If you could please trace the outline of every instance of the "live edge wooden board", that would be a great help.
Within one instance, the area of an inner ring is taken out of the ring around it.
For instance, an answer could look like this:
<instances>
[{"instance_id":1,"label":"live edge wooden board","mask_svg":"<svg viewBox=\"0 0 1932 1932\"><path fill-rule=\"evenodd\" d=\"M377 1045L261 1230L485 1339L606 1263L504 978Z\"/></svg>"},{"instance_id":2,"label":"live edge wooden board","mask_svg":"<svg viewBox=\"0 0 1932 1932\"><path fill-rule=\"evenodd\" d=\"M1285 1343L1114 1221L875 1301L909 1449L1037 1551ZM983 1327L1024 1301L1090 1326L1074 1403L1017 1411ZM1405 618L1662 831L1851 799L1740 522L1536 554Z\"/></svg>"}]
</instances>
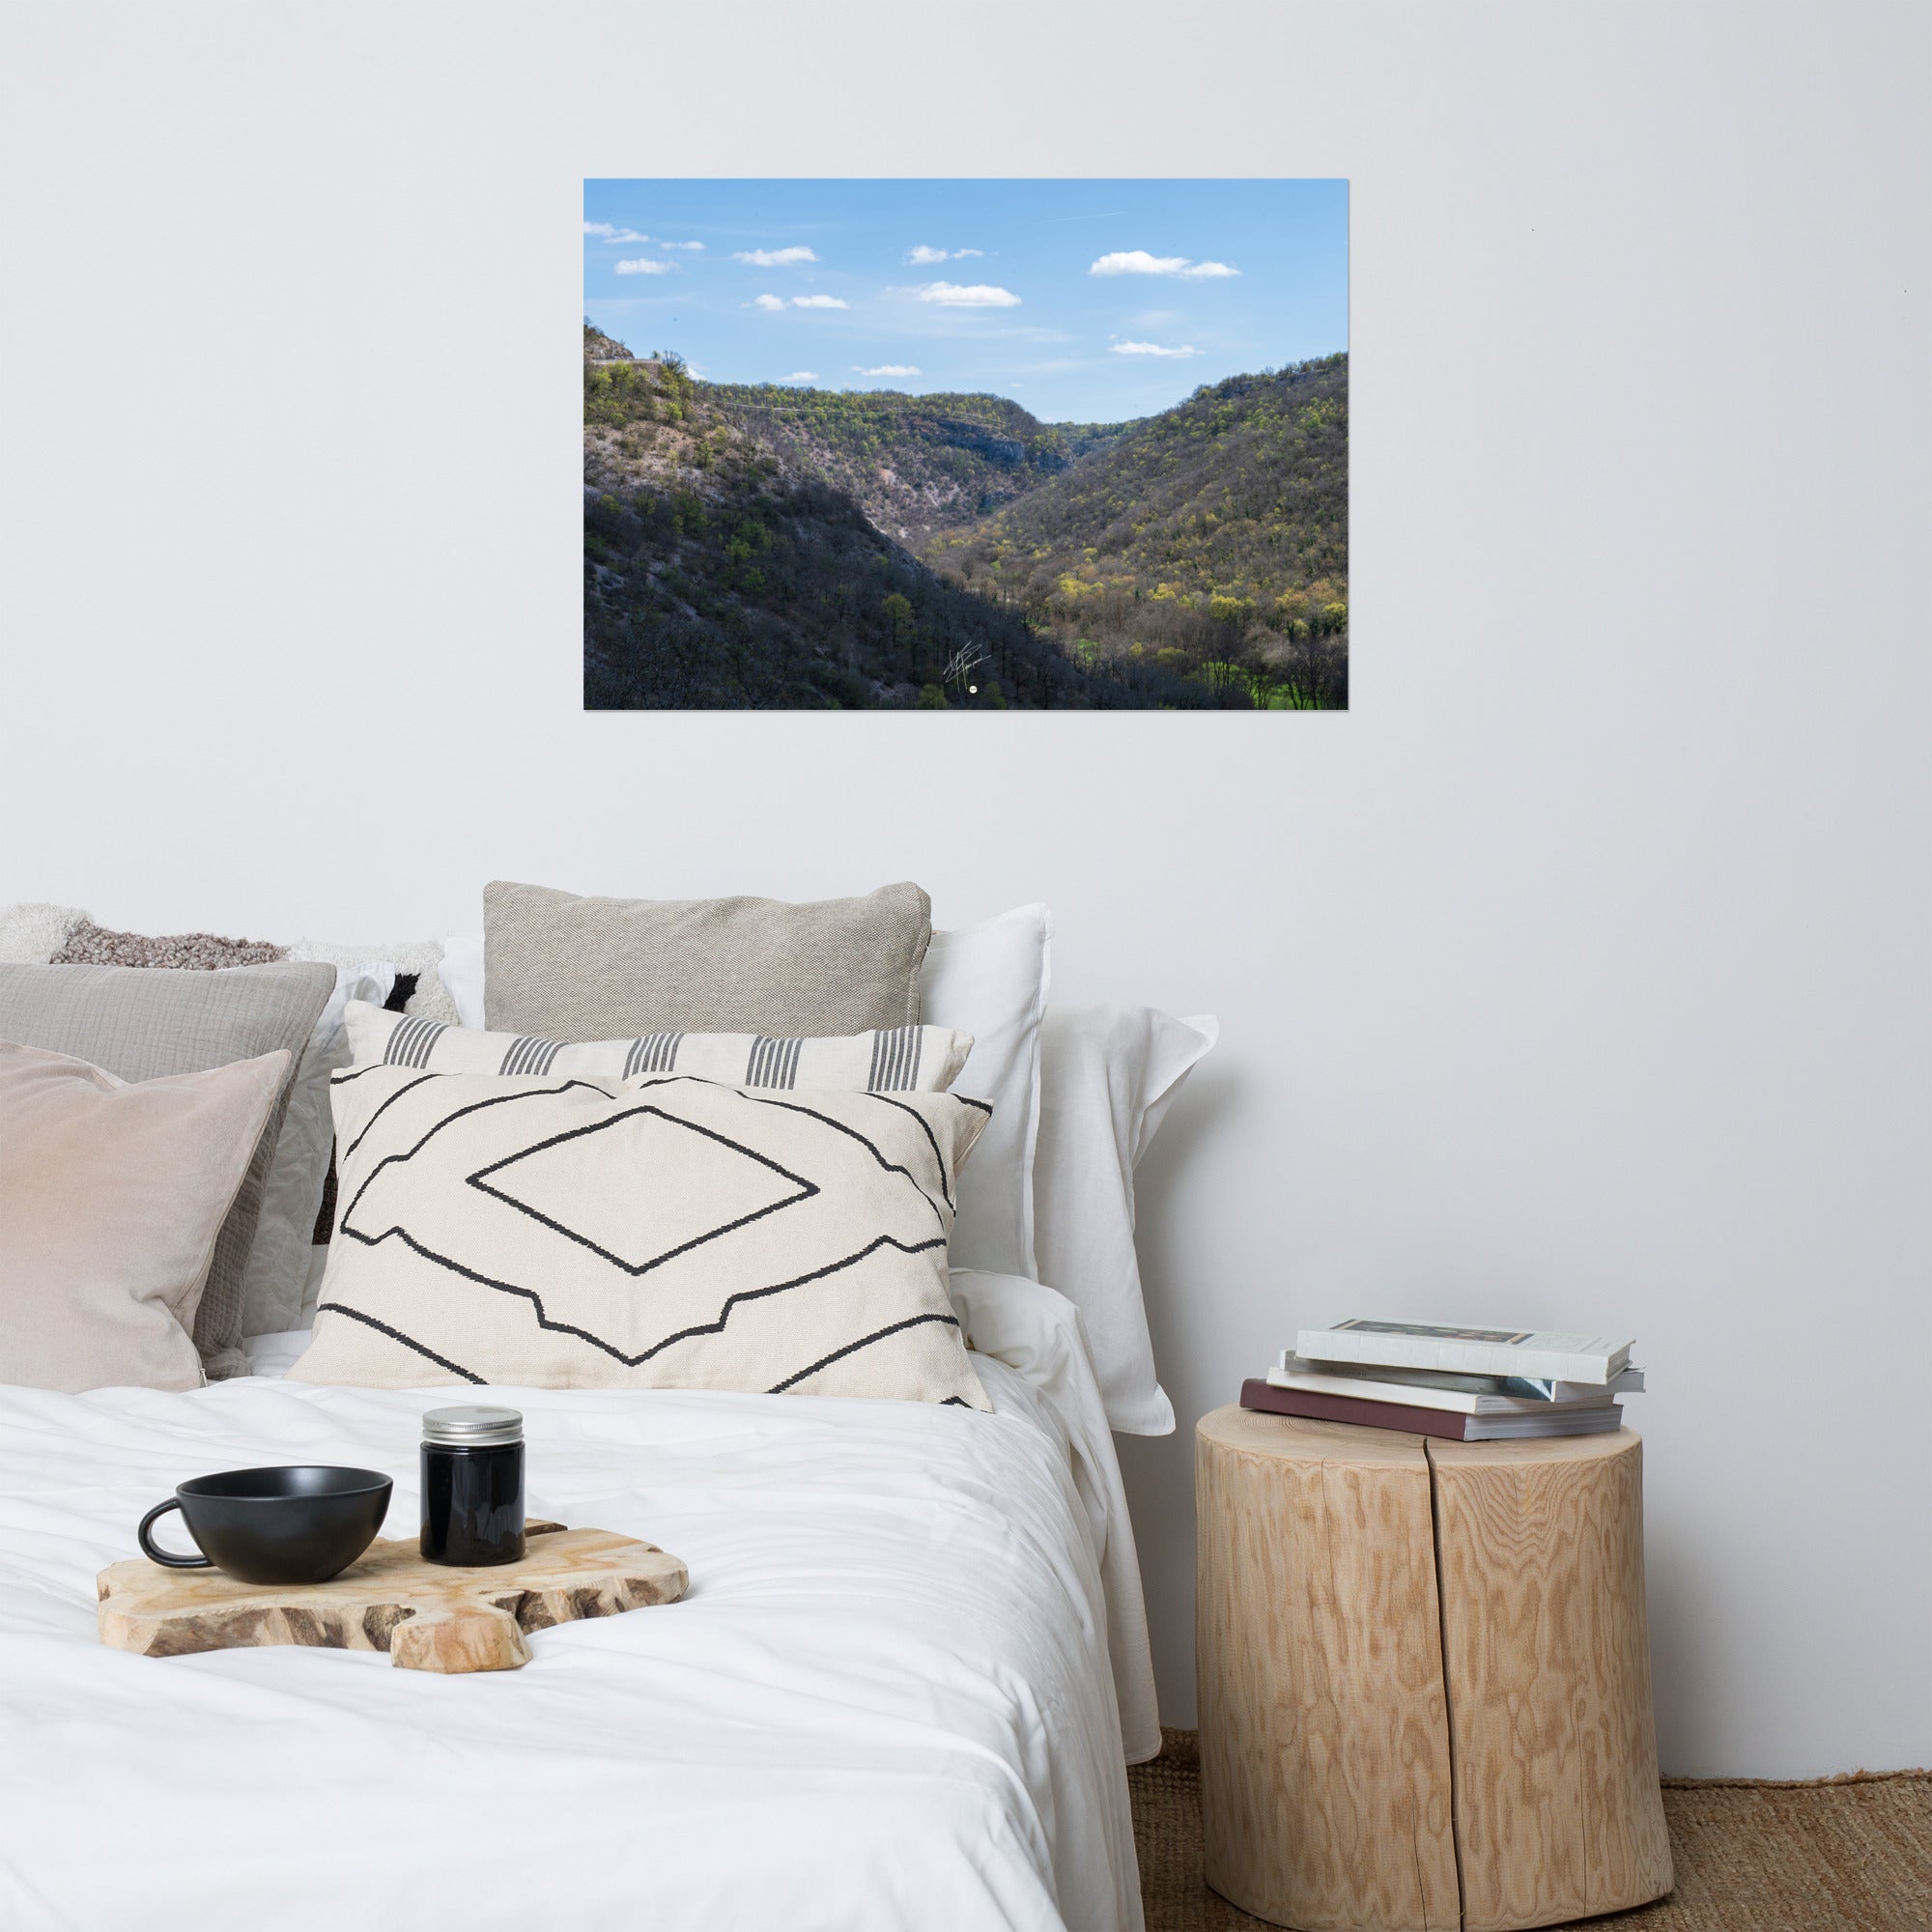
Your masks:
<instances>
[{"instance_id":1,"label":"live edge wooden board","mask_svg":"<svg viewBox=\"0 0 1932 1932\"><path fill-rule=\"evenodd\" d=\"M98 1576L99 1636L103 1643L135 1654L165 1657L236 1647L287 1644L387 1652L395 1665L447 1674L518 1668L532 1657L526 1634L563 1623L674 1602L688 1586L685 1564L650 1545L601 1531L533 1523L526 1528L526 1554L520 1562L488 1568L453 1568L424 1562L414 1540L377 1540L357 1562L326 1584L262 1587L238 1581L215 1570L172 1571L138 1557L109 1567Z\"/></svg>"},{"instance_id":2,"label":"live edge wooden board","mask_svg":"<svg viewBox=\"0 0 1932 1932\"><path fill-rule=\"evenodd\" d=\"M1198 1566L1197 1649L1206 1872L1210 1886L1250 1914L1312 1932L1508 1932L1630 1908L1662 1895L1673 1883L1654 1743L1643 1572L1640 1442L1634 1433L1544 1441L1468 1444L1225 1407L1202 1419L1197 1434Z\"/></svg>"}]
</instances>

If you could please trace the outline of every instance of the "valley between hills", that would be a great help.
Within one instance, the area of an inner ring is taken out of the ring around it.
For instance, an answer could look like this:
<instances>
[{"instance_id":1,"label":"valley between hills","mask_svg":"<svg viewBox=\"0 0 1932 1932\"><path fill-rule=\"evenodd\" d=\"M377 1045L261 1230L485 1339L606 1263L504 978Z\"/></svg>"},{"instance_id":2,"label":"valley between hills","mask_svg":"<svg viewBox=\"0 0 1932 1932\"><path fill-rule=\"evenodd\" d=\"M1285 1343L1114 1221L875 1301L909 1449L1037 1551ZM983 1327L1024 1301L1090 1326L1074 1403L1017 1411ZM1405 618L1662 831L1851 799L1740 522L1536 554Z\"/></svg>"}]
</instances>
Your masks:
<instances>
[{"instance_id":1,"label":"valley between hills","mask_svg":"<svg viewBox=\"0 0 1932 1932\"><path fill-rule=\"evenodd\" d=\"M1348 356L1225 379L1157 415L1113 424L1043 423L1007 398L705 384L672 352L640 356L584 325L585 701L587 708L1335 709L1348 704Z\"/></svg>"}]
</instances>

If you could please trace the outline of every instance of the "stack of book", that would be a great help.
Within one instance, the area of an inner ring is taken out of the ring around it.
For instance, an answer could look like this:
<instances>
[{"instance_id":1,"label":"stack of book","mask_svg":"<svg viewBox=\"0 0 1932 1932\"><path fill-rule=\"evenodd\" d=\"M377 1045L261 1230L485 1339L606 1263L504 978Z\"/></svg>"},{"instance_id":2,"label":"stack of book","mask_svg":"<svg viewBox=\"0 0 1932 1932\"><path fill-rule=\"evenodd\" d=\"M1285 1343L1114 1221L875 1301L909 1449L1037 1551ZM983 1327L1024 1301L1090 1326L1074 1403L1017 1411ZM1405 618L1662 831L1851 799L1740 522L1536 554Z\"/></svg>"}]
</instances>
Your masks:
<instances>
[{"instance_id":1,"label":"stack of book","mask_svg":"<svg viewBox=\"0 0 1932 1932\"><path fill-rule=\"evenodd\" d=\"M1622 1426L1620 1397L1644 1390L1644 1372L1629 1362L1633 1344L1583 1335L1350 1319L1327 1329L1303 1329L1265 1378L1245 1380L1239 1401L1250 1409L1396 1430L1467 1442L1608 1434Z\"/></svg>"}]
</instances>

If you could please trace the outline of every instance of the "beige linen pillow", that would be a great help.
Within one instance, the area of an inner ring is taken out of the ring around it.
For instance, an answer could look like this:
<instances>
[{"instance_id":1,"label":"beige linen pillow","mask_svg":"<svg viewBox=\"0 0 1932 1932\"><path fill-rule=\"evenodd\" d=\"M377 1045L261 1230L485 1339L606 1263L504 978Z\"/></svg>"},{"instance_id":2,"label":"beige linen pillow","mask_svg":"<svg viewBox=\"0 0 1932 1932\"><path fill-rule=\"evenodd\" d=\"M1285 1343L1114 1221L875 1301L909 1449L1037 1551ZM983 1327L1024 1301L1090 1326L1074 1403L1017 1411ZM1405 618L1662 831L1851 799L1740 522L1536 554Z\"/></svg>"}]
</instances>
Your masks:
<instances>
[{"instance_id":1,"label":"beige linen pillow","mask_svg":"<svg viewBox=\"0 0 1932 1932\"><path fill-rule=\"evenodd\" d=\"M802 904L748 897L668 902L581 896L534 886L494 882L485 891L485 1017L489 1029L566 1040L596 1040L667 1032L764 1034L779 1037L835 1037L919 1024L921 969L930 938L930 904L924 892L911 883L884 887L867 896Z\"/></svg>"},{"instance_id":2,"label":"beige linen pillow","mask_svg":"<svg viewBox=\"0 0 1932 1932\"><path fill-rule=\"evenodd\" d=\"M185 1391L205 1379L191 1331L218 1236L287 1078L290 1055L282 1050L211 1070L129 1083L73 1057L0 1041L0 1381L71 1392L116 1385Z\"/></svg>"},{"instance_id":3,"label":"beige linen pillow","mask_svg":"<svg viewBox=\"0 0 1932 1932\"><path fill-rule=\"evenodd\" d=\"M221 1229L195 1317L195 1341L211 1379L249 1373L241 1346L243 1280L295 1070L336 982L332 967L288 962L211 972L156 971L129 967L0 963L0 1038L76 1058L131 1083L202 1070L284 1050L285 1080Z\"/></svg>"},{"instance_id":4,"label":"beige linen pillow","mask_svg":"<svg viewBox=\"0 0 1932 1932\"><path fill-rule=\"evenodd\" d=\"M320 1295L314 1341L289 1373L297 1381L407 1388L461 1381L553 1387L679 1387L879 1397L989 1407L965 1350L948 1291L947 1257L960 1166L985 1122L985 1107L942 1093L771 1093L674 1075L625 1080L442 1075L382 1064L333 1077L341 1209Z\"/></svg>"}]
</instances>

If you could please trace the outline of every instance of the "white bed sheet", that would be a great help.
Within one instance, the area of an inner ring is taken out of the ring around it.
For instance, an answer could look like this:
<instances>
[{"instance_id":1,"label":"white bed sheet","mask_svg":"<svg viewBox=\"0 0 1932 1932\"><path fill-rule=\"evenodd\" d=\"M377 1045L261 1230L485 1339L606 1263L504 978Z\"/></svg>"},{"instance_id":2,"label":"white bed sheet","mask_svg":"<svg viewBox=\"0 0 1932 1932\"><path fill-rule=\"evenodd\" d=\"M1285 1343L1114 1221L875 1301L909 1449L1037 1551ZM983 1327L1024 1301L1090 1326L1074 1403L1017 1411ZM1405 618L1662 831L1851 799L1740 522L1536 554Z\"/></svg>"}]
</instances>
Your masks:
<instances>
[{"instance_id":1,"label":"white bed sheet","mask_svg":"<svg viewBox=\"0 0 1932 1932\"><path fill-rule=\"evenodd\" d=\"M771 1932L1141 1926L1123 1756L1145 1755L1151 1688L1126 1752L1111 1674L1123 1663L1130 1705L1146 1664L1137 1587L1112 1608L1123 1660L1111 1656L1103 1571L1133 1560L1108 1526L1119 1496L1110 1442L1082 1442L1080 1370L1039 1288L982 1276L956 1289L976 1341L1022 1360L981 1363L994 1414L899 1403L674 1392L502 1391L527 1417L531 1512L648 1538L686 1559L694 1581L685 1602L543 1633L525 1670L457 1679L395 1670L384 1656L286 1648L154 1661L109 1652L96 1641L93 1577L131 1549L138 1515L185 1475L267 1461L325 1460L384 1468L397 1480L387 1530L407 1535L416 1520L416 1417L451 1392L330 1389L252 1378L184 1395L119 1389L76 1397L0 1388L0 1926L287 1929L410 1925L424 1932L615 1922Z\"/></svg>"}]
</instances>

